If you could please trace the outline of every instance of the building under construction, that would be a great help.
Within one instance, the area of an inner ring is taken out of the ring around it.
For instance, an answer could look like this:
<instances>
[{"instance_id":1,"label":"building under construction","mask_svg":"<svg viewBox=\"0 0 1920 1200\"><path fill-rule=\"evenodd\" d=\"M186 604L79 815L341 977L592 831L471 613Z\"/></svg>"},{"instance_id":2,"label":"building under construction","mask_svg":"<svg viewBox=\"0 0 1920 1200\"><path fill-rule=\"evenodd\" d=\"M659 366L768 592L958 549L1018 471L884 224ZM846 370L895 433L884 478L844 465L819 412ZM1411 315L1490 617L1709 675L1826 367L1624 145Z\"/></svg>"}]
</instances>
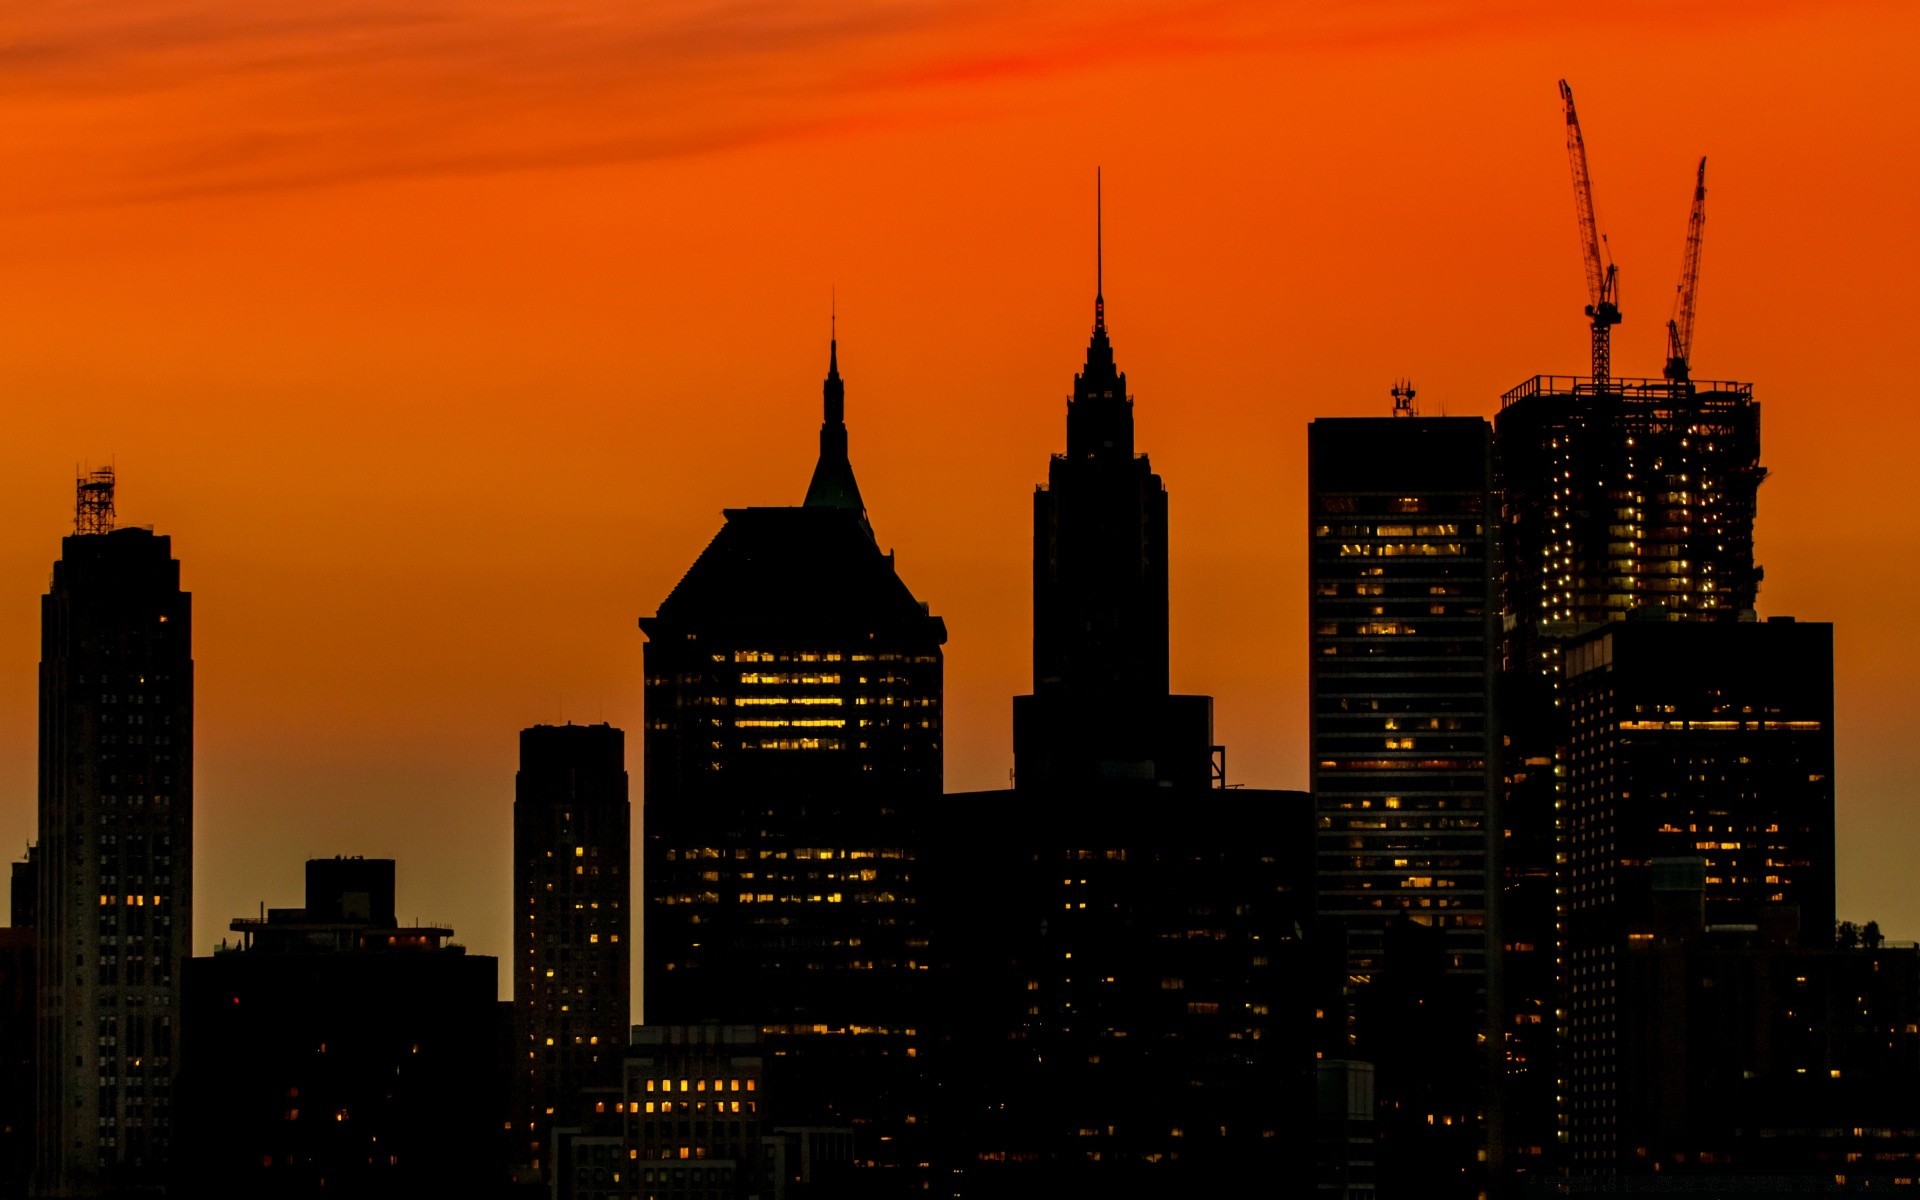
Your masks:
<instances>
[{"instance_id":1,"label":"building under construction","mask_svg":"<svg viewBox=\"0 0 1920 1200\"><path fill-rule=\"evenodd\" d=\"M1506 669L1557 676L1556 641L1582 627L1622 619L1631 609L1659 607L1677 619L1712 619L1754 608L1762 570L1752 561L1757 490L1766 473L1759 463L1760 412L1749 383L1660 379L1613 379L1537 376L1505 393L1496 423L1498 485L1503 497L1503 656Z\"/></svg>"},{"instance_id":2,"label":"building under construction","mask_svg":"<svg viewBox=\"0 0 1920 1200\"><path fill-rule=\"evenodd\" d=\"M1563 652L1575 637L1634 614L1691 622L1733 621L1754 609L1762 573L1752 553L1757 491L1766 474L1759 461L1760 415L1751 383L1692 380L1690 362L1705 216L1705 159L1699 161L1661 378L1620 378L1612 372L1610 329L1621 321L1618 272L1596 218L1587 155L1571 89L1560 84L1586 284L1592 353L1588 376L1535 376L1504 394L1495 424L1494 475L1501 506L1497 587L1500 618L1500 885L1493 911L1501 949L1498 1005L1506 1083L1493 1121L1490 1157L1512 1180L1558 1164L1572 1135L1566 1106L1569 1059L1564 1041L1567 895L1563 870L1567 725Z\"/></svg>"}]
</instances>

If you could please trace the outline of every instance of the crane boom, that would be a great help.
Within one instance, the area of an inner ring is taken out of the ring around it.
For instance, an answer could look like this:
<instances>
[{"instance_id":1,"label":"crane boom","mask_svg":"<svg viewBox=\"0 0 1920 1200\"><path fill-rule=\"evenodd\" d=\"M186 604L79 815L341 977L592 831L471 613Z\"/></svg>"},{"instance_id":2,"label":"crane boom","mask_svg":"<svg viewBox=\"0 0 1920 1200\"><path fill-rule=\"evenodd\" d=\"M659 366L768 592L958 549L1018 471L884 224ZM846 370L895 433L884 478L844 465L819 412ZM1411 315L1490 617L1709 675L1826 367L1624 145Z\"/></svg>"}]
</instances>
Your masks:
<instances>
[{"instance_id":1,"label":"crane boom","mask_svg":"<svg viewBox=\"0 0 1920 1200\"><path fill-rule=\"evenodd\" d=\"M1703 155L1698 166L1683 260L1683 271L1676 297L1674 315L1669 322L1669 356L1665 371L1666 377L1679 383L1689 379L1691 343L1693 336L1696 300L1703 239L1706 159Z\"/></svg>"},{"instance_id":2,"label":"crane boom","mask_svg":"<svg viewBox=\"0 0 1920 1200\"><path fill-rule=\"evenodd\" d=\"M1562 79L1559 86L1564 105L1568 148L1590 301L1584 311L1591 321L1592 355L1592 373L1596 390L1605 392L1610 380L1610 327L1622 319L1617 302L1617 272L1615 266L1603 258L1603 238L1597 227L1586 151L1570 86Z\"/></svg>"}]
</instances>

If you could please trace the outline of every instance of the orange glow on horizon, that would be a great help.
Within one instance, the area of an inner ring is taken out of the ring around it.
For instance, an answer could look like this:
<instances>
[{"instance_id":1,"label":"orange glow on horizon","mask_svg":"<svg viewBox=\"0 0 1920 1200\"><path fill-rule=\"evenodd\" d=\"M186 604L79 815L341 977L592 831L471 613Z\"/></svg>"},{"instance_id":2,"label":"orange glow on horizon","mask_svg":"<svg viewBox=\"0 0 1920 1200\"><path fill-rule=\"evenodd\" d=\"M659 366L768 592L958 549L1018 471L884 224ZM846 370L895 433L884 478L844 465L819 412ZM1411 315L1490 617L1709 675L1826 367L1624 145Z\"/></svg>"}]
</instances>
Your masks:
<instances>
[{"instance_id":1,"label":"orange glow on horizon","mask_svg":"<svg viewBox=\"0 0 1920 1200\"><path fill-rule=\"evenodd\" d=\"M426 0L400 11L163 0L136 17L108 6L48 6L17 17L0 148L11 168L0 221L0 371L10 418L0 454L0 839L15 856L34 830L38 602L70 519L75 464L118 465L121 519L171 535L196 607L197 949L206 950L234 916L297 900L304 857L348 853L397 857L402 915L451 924L477 953L506 949L515 732L533 722L609 720L627 729L638 820L641 615L651 613L734 506L798 503L812 466L834 288L853 458L876 532L916 595L947 620L948 787L1001 787L1010 765L1010 696L1028 689L1031 491L1064 441L1064 403L1093 319L1093 169L1104 165L1108 326L1137 400L1138 439L1171 491L1175 690L1212 693L1234 778L1254 786L1305 786L1305 424L1315 416L1389 412L1388 387L1411 376L1425 411L1492 415L1502 391L1532 374L1585 372L1584 289L1555 80L1577 89L1600 217L1623 278L1615 374L1659 375L1696 159L1711 157L1695 374L1755 381L1765 417L1759 534L1763 611L1837 623L1841 916L1920 937L1920 901L1901 848L1920 838L1906 757L1920 629L1911 616L1920 508L1901 501L1920 422L1907 396L1920 260L1914 47L1920 10L1896 3L1618 4L1603 18L1496 0L1438 7L1388 0L1311 10L1247 2L848 4L830 14L673 0L639 14L583 1L556 9Z\"/></svg>"}]
</instances>

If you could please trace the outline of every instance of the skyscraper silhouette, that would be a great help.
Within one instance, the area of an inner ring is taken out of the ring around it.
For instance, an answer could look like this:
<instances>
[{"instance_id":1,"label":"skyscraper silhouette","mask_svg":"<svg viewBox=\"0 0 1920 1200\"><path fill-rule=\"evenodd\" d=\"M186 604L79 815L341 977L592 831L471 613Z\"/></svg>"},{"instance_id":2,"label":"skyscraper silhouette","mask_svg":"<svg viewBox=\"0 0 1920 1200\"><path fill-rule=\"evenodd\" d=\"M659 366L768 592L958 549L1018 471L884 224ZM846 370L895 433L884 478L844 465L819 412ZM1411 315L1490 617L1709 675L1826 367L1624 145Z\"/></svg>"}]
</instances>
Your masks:
<instances>
[{"instance_id":1,"label":"skyscraper silhouette","mask_svg":"<svg viewBox=\"0 0 1920 1200\"><path fill-rule=\"evenodd\" d=\"M623 730L601 725L534 726L521 732L514 816L515 903L514 960L515 1094L522 1102L514 1141L535 1165L546 1165L549 1128L574 1123L572 1110L584 1088L617 1086L630 1028L631 883L630 816Z\"/></svg>"},{"instance_id":2,"label":"skyscraper silhouette","mask_svg":"<svg viewBox=\"0 0 1920 1200\"><path fill-rule=\"evenodd\" d=\"M1502 872L1501 901L1506 1058L1512 1066L1501 1107L1509 1165L1528 1172L1550 1162L1564 1145L1568 1066L1558 1013L1565 1007L1565 882L1562 877L1568 732L1562 660L1570 639L1639 610L1657 611L1687 623L1728 621L1754 608L1763 572L1754 560L1753 527L1765 468L1760 465L1760 411L1750 383L1697 380L1535 376L1504 394L1494 425L1494 482L1501 499L1499 573Z\"/></svg>"},{"instance_id":3,"label":"skyscraper silhouette","mask_svg":"<svg viewBox=\"0 0 1920 1200\"><path fill-rule=\"evenodd\" d=\"M1576 1169L1602 1174L1662 1169L1651 1149L1662 1138L1659 1123L1633 1111L1636 1087L1664 1072L1663 1049L1645 1036L1629 985L1638 954L1669 933L1660 905L1664 871L1685 863L1697 872L1691 895L1699 931L1756 930L1817 951L1831 946L1835 915L1833 663L1832 626L1776 618L1766 622L1681 623L1645 612L1570 642L1564 660L1570 730L1566 752L1562 885L1567 927L1563 942L1569 1148ZM1822 1032L1843 1013L1802 1002L1795 1027ZM1687 1063L1695 1073L1726 1072L1731 1088L1742 1075L1701 1049ZM1770 1064L1760 1056L1745 1066L1744 1080Z\"/></svg>"},{"instance_id":4,"label":"skyscraper silhouette","mask_svg":"<svg viewBox=\"0 0 1920 1200\"><path fill-rule=\"evenodd\" d=\"M79 480L76 533L66 538L42 607L38 888L39 1014L37 1191L62 1195L100 1194L163 1182L170 1148L181 967L189 954L192 920L193 674L190 595L182 590L169 539L142 527L115 528L111 470Z\"/></svg>"},{"instance_id":5,"label":"skyscraper silhouette","mask_svg":"<svg viewBox=\"0 0 1920 1200\"><path fill-rule=\"evenodd\" d=\"M642 628L645 633L645 1021L652 1026L716 1021L759 1026L767 1039L769 1120L778 1124L851 1127L868 1186L899 1187L894 1172L920 1170L927 958L916 823L939 798L942 778L942 621L915 599L875 540L848 457L836 338L831 346L819 457L803 506L729 509L722 529Z\"/></svg>"},{"instance_id":6,"label":"skyscraper silhouette","mask_svg":"<svg viewBox=\"0 0 1920 1200\"><path fill-rule=\"evenodd\" d=\"M1169 695L1168 496L1145 453L1135 453L1132 397L1115 358L1106 325L1103 272L1097 268L1093 332L1067 408L1067 453L1052 456L1047 483L1034 492L1033 693L1014 701L1015 779L1023 786L1065 785L1098 780L1139 779L1205 787L1211 767L1211 697Z\"/></svg>"},{"instance_id":7,"label":"skyscraper silhouette","mask_svg":"<svg viewBox=\"0 0 1920 1200\"><path fill-rule=\"evenodd\" d=\"M1317 820L1316 904L1325 932L1342 940L1351 1020L1345 1053L1373 1063L1380 1107L1379 1179L1383 1191L1470 1195L1478 1184L1486 1131L1487 993L1493 950L1488 886L1494 845L1493 536L1489 427L1481 418L1400 416L1314 420L1309 429L1311 779Z\"/></svg>"},{"instance_id":8,"label":"skyscraper silhouette","mask_svg":"<svg viewBox=\"0 0 1920 1200\"><path fill-rule=\"evenodd\" d=\"M1292 1154L1304 1161L1312 1022L1299 932L1310 914L1311 814L1304 795L1227 788L1211 734L1211 697L1169 694L1167 491L1133 443L1132 406L1107 333L1103 286L1097 281L1093 336L1067 408L1067 454L1052 457L1048 484L1035 494L1033 694L1014 698L1014 788L949 795L928 844L935 941L948 968L944 999L951 1039L936 1127L959 1194L1000 1197L1135 1193L1153 1185L1171 1194L1220 1195L1235 1180L1264 1178Z\"/></svg>"}]
</instances>

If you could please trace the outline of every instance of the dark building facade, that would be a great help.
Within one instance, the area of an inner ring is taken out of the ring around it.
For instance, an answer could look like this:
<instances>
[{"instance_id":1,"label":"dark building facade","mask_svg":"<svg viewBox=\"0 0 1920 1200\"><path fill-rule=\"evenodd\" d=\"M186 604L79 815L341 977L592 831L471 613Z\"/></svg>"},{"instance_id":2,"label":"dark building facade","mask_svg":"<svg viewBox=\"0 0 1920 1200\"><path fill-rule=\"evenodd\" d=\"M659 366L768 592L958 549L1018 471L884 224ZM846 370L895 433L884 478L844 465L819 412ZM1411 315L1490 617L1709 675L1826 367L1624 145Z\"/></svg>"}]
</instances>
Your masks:
<instances>
[{"instance_id":1,"label":"dark building facade","mask_svg":"<svg viewBox=\"0 0 1920 1200\"><path fill-rule=\"evenodd\" d=\"M768 1115L780 1106L768 1089L768 1052L764 1036L757 1026L712 1023L690 1026L635 1026L627 1049L621 1086L594 1092L578 1128L559 1131L554 1194L564 1200L801 1200L842 1196L862 1185L853 1174L853 1131L843 1127L775 1126Z\"/></svg>"},{"instance_id":2,"label":"dark building facade","mask_svg":"<svg viewBox=\"0 0 1920 1200\"><path fill-rule=\"evenodd\" d=\"M630 1024L630 816L623 730L604 725L535 726L521 731L514 818L516 958L515 971L515 1092L520 1101L515 1141L536 1168L544 1160L545 1129L574 1121L573 1108L584 1089L617 1086Z\"/></svg>"},{"instance_id":3,"label":"dark building facade","mask_svg":"<svg viewBox=\"0 0 1920 1200\"><path fill-rule=\"evenodd\" d=\"M1211 697L1169 694L1168 497L1146 454L1134 452L1133 399L1117 366L1105 321L1103 290L1097 289L1093 335L1067 407L1067 452L1051 457L1048 483L1036 489L1034 501L1034 692L1014 701L1015 780L1023 787L1060 786L1129 779L1205 788L1213 768Z\"/></svg>"},{"instance_id":4,"label":"dark building facade","mask_svg":"<svg viewBox=\"0 0 1920 1200\"><path fill-rule=\"evenodd\" d=\"M39 1051L38 1055L36 1191L82 1196L156 1184L165 1178L172 1135L180 971L189 954L192 915L193 677L190 604L168 538L139 527L114 528L113 473L103 470L79 481L76 532L66 539L42 608L37 906Z\"/></svg>"},{"instance_id":5,"label":"dark building facade","mask_svg":"<svg viewBox=\"0 0 1920 1200\"><path fill-rule=\"evenodd\" d=\"M1380 964L1389 926L1401 915L1443 932L1450 970L1484 976L1487 961L1489 817L1493 788L1491 636L1493 606L1488 425L1478 418L1317 419L1309 430L1311 777L1318 821L1317 899L1320 914L1345 930L1351 973L1363 977Z\"/></svg>"},{"instance_id":6,"label":"dark building facade","mask_svg":"<svg viewBox=\"0 0 1920 1200\"><path fill-rule=\"evenodd\" d=\"M1588 378L1537 376L1505 393L1495 423L1495 483L1499 498L1501 813L1502 1042L1509 1069L1501 1106L1505 1164L1521 1173L1552 1164L1565 1145L1565 1051L1555 1019L1564 986L1552 950L1565 936L1557 872L1568 722L1562 694L1562 660L1568 640L1638 609L1654 607L1683 622L1717 622L1754 609L1763 572L1754 562L1753 531L1760 483L1760 411L1751 383L1615 378L1600 387Z\"/></svg>"},{"instance_id":7,"label":"dark building facade","mask_svg":"<svg viewBox=\"0 0 1920 1200\"><path fill-rule=\"evenodd\" d=\"M1485 1056L1490 970L1499 964L1489 885L1497 854L1492 652L1494 628L1490 429L1481 418L1419 417L1316 419L1309 428L1310 773L1317 825L1315 896L1321 931L1344 944L1349 1026L1345 1053L1376 1065L1380 1184L1385 1191L1472 1192L1478 1185L1487 1147Z\"/></svg>"},{"instance_id":8,"label":"dark building facade","mask_svg":"<svg viewBox=\"0 0 1920 1200\"><path fill-rule=\"evenodd\" d=\"M916 600L876 542L849 462L837 344L831 351L819 461L801 507L729 509L724 527L643 627L645 633L644 1012L648 1025L751 1024L761 1029L787 1109L769 1116L787 1124L852 1128L865 1187L898 1187L899 1172L923 1172L924 1017L929 966L918 861L919 819L939 800L942 780L942 621Z\"/></svg>"},{"instance_id":9,"label":"dark building facade","mask_svg":"<svg viewBox=\"0 0 1920 1200\"><path fill-rule=\"evenodd\" d=\"M953 794L927 840L935 939L944 957L940 1107L934 1112L942 1177L957 1195L1003 1197L1091 1194L1219 1194L1237 1179L1310 1178L1313 998L1304 928L1311 915L1311 804L1306 794L1252 789L1176 789L1135 782Z\"/></svg>"},{"instance_id":10,"label":"dark building facade","mask_svg":"<svg viewBox=\"0 0 1920 1200\"><path fill-rule=\"evenodd\" d=\"M0 928L0 1197L25 1197L34 1160L36 1025L35 959L36 855L30 850L28 860L12 864L10 924Z\"/></svg>"},{"instance_id":11,"label":"dark building facade","mask_svg":"<svg viewBox=\"0 0 1920 1200\"><path fill-rule=\"evenodd\" d=\"M743 1197L772 1192L763 1140L765 1121L766 1048L760 1031L752 1025L705 1025L686 1027L637 1026L625 1068L626 1111L621 1123L623 1148L637 1193L669 1200Z\"/></svg>"},{"instance_id":12,"label":"dark building facade","mask_svg":"<svg viewBox=\"0 0 1920 1200\"><path fill-rule=\"evenodd\" d=\"M188 963L186 982L177 1191L189 1195L355 1196L494 1195L505 1185L504 1081L494 1060L498 962L450 943L451 930L396 921L393 860L335 858L307 862L305 908L267 910L265 917L232 922L240 944Z\"/></svg>"},{"instance_id":13,"label":"dark building facade","mask_svg":"<svg viewBox=\"0 0 1920 1200\"><path fill-rule=\"evenodd\" d=\"M1055 456L1035 503L1034 693L1014 699L1014 789L950 795L928 837L935 938L946 965L942 1108L936 1115L944 1180L958 1195L1041 1196L1080 1194L1215 1194L1235 1180L1274 1178L1284 1165L1306 1177L1311 1111L1311 1009L1302 933L1311 911L1311 809L1305 795L1226 788L1211 732L1211 698L1169 694L1166 489L1134 446L1132 402L1117 368L1097 288L1092 339L1068 407L1067 454Z\"/></svg>"},{"instance_id":14,"label":"dark building facade","mask_svg":"<svg viewBox=\"0 0 1920 1200\"><path fill-rule=\"evenodd\" d=\"M1575 1164L1608 1166L1638 1157L1619 1137L1625 1114L1620 1083L1629 1014L1622 976L1634 946L1658 936L1654 877L1662 861L1699 861L1704 926L1776 929L1789 942L1823 948L1834 926L1833 662L1831 625L1781 620L1696 624L1639 619L1606 626L1570 643L1565 658L1569 724L1562 888L1567 910L1565 944L1570 1136Z\"/></svg>"},{"instance_id":15,"label":"dark building facade","mask_svg":"<svg viewBox=\"0 0 1920 1200\"><path fill-rule=\"evenodd\" d=\"M1598 1099L1597 1082L1612 1103L1601 1123L1593 1109L1577 1108L1580 1157L1571 1182L1575 1192L1743 1195L1780 1192L1912 1190L1920 1177L1920 948L1886 944L1870 926L1864 939L1815 945L1797 937L1790 908L1763 912L1760 922L1709 924L1709 860L1698 856L1651 859L1631 888L1642 914L1633 936L1622 942L1609 979L1614 1007L1612 1037L1602 1060L1582 1055L1593 1069L1577 1076L1584 1103Z\"/></svg>"}]
</instances>

